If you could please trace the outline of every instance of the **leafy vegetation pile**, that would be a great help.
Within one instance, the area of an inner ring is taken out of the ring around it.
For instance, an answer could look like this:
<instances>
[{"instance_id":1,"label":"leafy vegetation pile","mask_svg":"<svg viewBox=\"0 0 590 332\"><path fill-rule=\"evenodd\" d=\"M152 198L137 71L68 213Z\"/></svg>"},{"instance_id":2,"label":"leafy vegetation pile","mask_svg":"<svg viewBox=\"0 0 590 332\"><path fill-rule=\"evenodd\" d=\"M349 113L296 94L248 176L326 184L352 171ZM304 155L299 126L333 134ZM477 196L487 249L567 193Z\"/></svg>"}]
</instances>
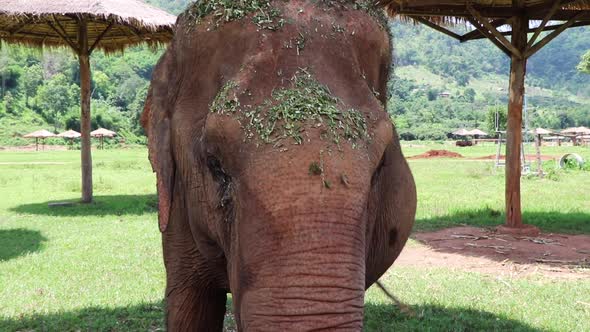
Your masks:
<instances>
[{"instance_id":1,"label":"leafy vegetation pile","mask_svg":"<svg viewBox=\"0 0 590 332\"><path fill-rule=\"evenodd\" d=\"M252 22L262 29L277 30L281 28L285 23L285 19L282 18L280 10L271 6L271 0L201 0L191 4L184 14L198 24L207 16L212 15L214 27L218 27L225 23L242 19L248 15L253 13Z\"/></svg>"},{"instance_id":2,"label":"leafy vegetation pile","mask_svg":"<svg viewBox=\"0 0 590 332\"><path fill-rule=\"evenodd\" d=\"M253 139L257 137L265 143L274 143L283 139L291 139L297 144L303 144L305 127L309 126L326 129L321 133L323 138L338 144L344 141L350 142L354 145L368 137L366 121L362 112L352 109L340 110L344 106L338 98L333 96L327 87L319 83L307 70L299 70L291 80L291 86L272 91L272 97L259 106L255 107L240 104L239 97L248 92L238 93L239 86L231 81L227 83L217 96L211 106L211 111L223 114L233 114L242 124L246 132L246 139Z\"/></svg>"}]
</instances>

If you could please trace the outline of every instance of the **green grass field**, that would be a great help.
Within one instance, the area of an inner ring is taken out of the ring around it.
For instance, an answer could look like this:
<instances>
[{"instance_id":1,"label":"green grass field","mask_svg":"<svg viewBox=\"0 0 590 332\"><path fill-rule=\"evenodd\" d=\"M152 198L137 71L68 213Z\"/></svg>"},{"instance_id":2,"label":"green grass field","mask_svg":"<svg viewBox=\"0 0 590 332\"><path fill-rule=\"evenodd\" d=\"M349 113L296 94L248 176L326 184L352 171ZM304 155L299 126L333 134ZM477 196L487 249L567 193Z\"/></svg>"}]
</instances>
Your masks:
<instances>
[{"instance_id":1,"label":"green grass field","mask_svg":"<svg viewBox=\"0 0 590 332\"><path fill-rule=\"evenodd\" d=\"M28 153L0 152L0 300L0 331L163 331L163 291L165 283L160 241L156 220L155 180L144 149L98 151L94 153L96 203L86 206L49 208L47 202L75 200L79 197L79 156L77 151ZM502 279L490 275L452 270L442 266L434 269L394 268L383 279L399 298L410 305L416 314L412 316L400 312L376 289L370 289L366 301L366 331L590 331L590 280L567 281L534 277ZM487 226L501 224L503 219L503 175L492 167L492 161L446 160L416 160L410 162L417 182L419 201L416 230L427 230L462 224ZM524 178L522 182L525 222L539 226L545 231L590 234L590 171L563 171L552 174L551 179ZM457 150L462 154L472 157L494 154L493 145ZM590 159L590 148L545 148L543 154L554 155L575 151ZM457 149L448 145L431 144L404 148L406 155L414 155L432 148ZM228 331L233 329L232 320L228 317ZM546 162L547 170L555 165Z\"/></svg>"}]
</instances>

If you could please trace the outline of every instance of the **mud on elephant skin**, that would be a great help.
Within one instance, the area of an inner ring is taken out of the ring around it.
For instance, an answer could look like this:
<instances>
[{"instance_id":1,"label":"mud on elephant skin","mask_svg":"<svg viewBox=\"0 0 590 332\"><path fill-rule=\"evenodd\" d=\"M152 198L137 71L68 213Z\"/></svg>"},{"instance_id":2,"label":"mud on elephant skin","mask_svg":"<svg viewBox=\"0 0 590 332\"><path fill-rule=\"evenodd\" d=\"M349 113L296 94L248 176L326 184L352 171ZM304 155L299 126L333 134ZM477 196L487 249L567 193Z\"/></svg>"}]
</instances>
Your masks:
<instances>
[{"instance_id":1,"label":"mud on elephant skin","mask_svg":"<svg viewBox=\"0 0 590 332\"><path fill-rule=\"evenodd\" d=\"M241 331L267 331L332 329L356 331L362 330L364 293L394 262L409 236L415 217L416 197L414 181L400 148L396 132L384 109L391 58L390 39L386 27L365 1L284 1L232 2L201 0L180 17L175 38L155 70L142 121L149 135L150 160L158 178L159 216L167 275L166 302L167 326L170 331L222 331L227 293L232 292L237 325ZM229 2L239 8L223 11Z\"/></svg>"}]
</instances>

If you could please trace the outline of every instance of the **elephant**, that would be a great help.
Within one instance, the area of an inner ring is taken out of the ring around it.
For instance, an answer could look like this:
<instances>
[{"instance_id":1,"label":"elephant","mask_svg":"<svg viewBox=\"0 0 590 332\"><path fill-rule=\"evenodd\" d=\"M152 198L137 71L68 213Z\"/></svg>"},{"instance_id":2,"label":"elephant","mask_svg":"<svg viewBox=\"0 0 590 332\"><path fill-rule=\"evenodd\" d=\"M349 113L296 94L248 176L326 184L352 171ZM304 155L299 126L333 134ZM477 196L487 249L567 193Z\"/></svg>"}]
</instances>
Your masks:
<instances>
[{"instance_id":1,"label":"elephant","mask_svg":"<svg viewBox=\"0 0 590 332\"><path fill-rule=\"evenodd\" d=\"M363 328L364 292L382 276L398 257L413 228L417 200L414 180L400 146L395 128L386 111L387 86L392 66L391 38L381 10L370 6L371 1L285 0L251 1L200 0L179 17L174 38L155 68L141 121L148 136L149 158L156 176L160 227L166 276L166 324L169 331L222 331L230 292L238 331L296 331L329 330L358 331Z\"/></svg>"}]
</instances>

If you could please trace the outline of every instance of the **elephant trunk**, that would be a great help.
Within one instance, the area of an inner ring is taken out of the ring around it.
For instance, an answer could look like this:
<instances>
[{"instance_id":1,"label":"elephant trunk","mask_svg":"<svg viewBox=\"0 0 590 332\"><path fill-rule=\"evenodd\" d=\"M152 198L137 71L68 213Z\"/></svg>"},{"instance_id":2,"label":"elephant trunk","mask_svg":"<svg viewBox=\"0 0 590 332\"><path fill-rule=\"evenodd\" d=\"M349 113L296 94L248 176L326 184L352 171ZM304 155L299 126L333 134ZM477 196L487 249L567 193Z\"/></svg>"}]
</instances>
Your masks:
<instances>
[{"instance_id":1,"label":"elephant trunk","mask_svg":"<svg viewBox=\"0 0 590 332\"><path fill-rule=\"evenodd\" d=\"M320 329L351 331L362 331L365 282L365 222L361 206L326 209L324 204L307 205L305 213L294 213L293 209L286 209L270 220L265 220L267 226L256 229L258 246L248 246L244 259L245 264L239 270L240 280L237 303L239 314L238 320L242 331L302 331Z\"/></svg>"}]
</instances>

